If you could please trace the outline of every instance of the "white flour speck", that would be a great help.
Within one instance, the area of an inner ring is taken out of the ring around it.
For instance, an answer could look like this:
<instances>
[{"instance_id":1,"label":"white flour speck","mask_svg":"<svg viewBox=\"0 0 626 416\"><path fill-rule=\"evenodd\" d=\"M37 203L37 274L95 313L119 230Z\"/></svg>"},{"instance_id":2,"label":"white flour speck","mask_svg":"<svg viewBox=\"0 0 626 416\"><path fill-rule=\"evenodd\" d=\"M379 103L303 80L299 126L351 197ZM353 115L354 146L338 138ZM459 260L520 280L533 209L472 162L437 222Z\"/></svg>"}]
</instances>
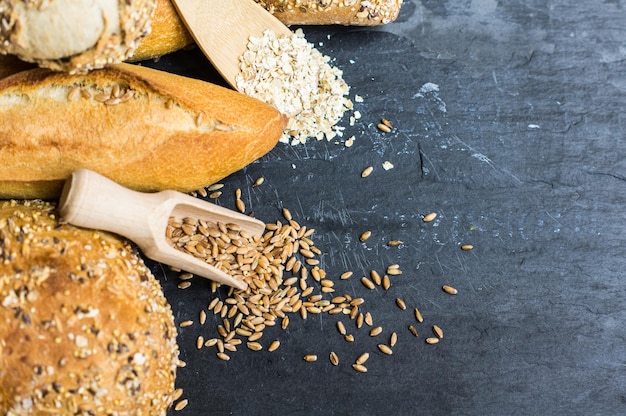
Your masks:
<instances>
[{"instance_id":1,"label":"white flour speck","mask_svg":"<svg viewBox=\"0 0 626 416\"><path fill-rule=\"evenodd\" d=\"M429 82L425 84L420 88L420 93L424 94L434 92L439 92L439 85Z\"/></svg>"},{"instance_id":2,"label":"white flour speck","mask_svg":"<svg viewBox=\"0 0 626 416\"><path fill-rule=\"evenodd\" d=\"M431 82L427 82L421 86L419 90L412 98L426 98L428 97L432 99L437 102L439 111L443 112L447 112L446 103L439 97L439 93L440 89L439 85Z\"/></svg>"},{"instance_id":3,"label":"white flour speck","mask_svg":"<svg viewBox=\"0 0 626 416\"><path fill-rule=\"evenodd\" d=\"M481 153L475 153L471 156L482 162L486 163L491 164L491 160L488 157Z\"/></svg>"}]
</instances>

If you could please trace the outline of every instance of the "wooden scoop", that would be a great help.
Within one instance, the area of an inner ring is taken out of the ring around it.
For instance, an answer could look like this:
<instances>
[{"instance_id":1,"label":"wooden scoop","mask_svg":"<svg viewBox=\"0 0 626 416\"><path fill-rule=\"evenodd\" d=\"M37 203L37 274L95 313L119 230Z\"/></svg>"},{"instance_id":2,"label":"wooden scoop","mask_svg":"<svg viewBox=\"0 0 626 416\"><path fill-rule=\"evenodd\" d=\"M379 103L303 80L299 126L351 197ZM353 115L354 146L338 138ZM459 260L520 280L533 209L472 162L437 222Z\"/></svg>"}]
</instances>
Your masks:
<instances>
[{"instance_id":1,"label":"wooden scoop","mask_svg":"<svg viewBox=\"0 0 626 416\"><path fill-rule=\"evenodd\" d=\"M250 37L261 37L264 31L269 30L275 33L277 37L293 35L290 29L253 0L172 0L179 15L197 44L216 69L231 86L237 90L236 77L240 72L239 59L246 50Z\"/></svg>"},{"instance_id":2,"label":"wooden scoop","mask_svg":"<svg viewBox=\"0 0 626 416\"><path fill-rule=\"evenodd\" d=\"M247 284L191 255L174 248L166 239L166 227L171 216L181 219L187 217L214 222L235 223L252 235L259 236L265 229L264 222L179 192L169 190L156 193L141 193L126 188L90 170L82 169L74 172L66 182L59 203L58 210L65 221L76 226L105 230L121 235L135 242L145 255L149 258L203 277L241 289L245 289Z\"/></svg>"}]
</instances>

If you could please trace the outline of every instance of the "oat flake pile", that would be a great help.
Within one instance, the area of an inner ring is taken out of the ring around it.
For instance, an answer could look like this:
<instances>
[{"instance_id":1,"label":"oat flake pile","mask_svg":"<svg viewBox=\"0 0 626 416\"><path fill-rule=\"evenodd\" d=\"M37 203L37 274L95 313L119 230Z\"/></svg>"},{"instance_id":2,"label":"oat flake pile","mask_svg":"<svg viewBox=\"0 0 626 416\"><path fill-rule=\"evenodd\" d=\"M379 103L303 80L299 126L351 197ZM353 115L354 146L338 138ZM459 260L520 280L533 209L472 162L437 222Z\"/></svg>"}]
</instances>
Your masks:
<instances>
[{"instance_id":1,"label":"oat flake pile","mask_svg":"<svg viewBox=\"0 0 626 416\"><path fill-rule=\"evenodd\" d=\"M291 37L277 37L272 31L266 31L262 37L250 39L247 50L240 58L241 73L237 79L237 87L241 92L270 104L289 117L288 125L281 139L282 143L303 144L310 138L331 140L342 133L342 128L337 125L346 111L352 109L352 102L347 96L350 88L342 78L343 74L341 70L329 64L330 58L323 55L308 42L299 28Z\"/></svg>"}]
</instances>

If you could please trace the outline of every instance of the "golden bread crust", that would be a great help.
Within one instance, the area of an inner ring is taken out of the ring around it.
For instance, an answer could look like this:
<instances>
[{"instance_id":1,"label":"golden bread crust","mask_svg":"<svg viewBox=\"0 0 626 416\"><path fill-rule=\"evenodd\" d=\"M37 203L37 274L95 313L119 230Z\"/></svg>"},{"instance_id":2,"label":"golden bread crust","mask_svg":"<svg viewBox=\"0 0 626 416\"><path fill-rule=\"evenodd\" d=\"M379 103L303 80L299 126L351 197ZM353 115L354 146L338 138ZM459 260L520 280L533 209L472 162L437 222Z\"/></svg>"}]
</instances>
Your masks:
<instances>
[{"instance_id":1,"label":"golden bread crust","mask_svg":"<svg viewBox=\"0 0 626 416\"><path fill-rule=\"evenodd\" d=\"M127 242L107 233L82 229L58 222L54 205L40 201L1 201L0 206L0 233L2 248L0 273L0 413L11 415L31 415L44 414L43 409L56 409L64 414L140 414L163 415L172 403L178 358L177 333L171 309L162 292L161 286Z\"/></svg>"},{"instance_id":2,"label":"golden bread crust","mask_svg":"<svg viewBox=\"0 0 626 416\"><path fill-rule=\"evenodd\" d=\"M157 191L167 189L189 192L211 184L244 167L272 149L278 141L286 124L285 117L273 107L232 90L202 81L130 64L119 64L85 74L71 75L40 69L24 71L0 80L0 166L0 198L47 199L58 197L64 180L76 169L85 168L93 170L127 187L140 191Z\"/></svg>"}]
</instances>

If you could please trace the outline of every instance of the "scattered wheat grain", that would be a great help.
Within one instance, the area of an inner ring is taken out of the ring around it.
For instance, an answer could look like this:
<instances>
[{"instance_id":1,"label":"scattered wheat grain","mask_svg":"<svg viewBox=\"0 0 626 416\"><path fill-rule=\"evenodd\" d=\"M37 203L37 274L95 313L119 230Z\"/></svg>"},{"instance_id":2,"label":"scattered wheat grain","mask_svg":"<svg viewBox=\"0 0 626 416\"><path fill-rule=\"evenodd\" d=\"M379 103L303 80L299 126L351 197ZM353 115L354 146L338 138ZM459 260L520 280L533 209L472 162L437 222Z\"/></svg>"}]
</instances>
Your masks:
<instances>
[{"instance_id":1,"label":"scattered wheat grain","mask_svg":"<svg viewBox=\"0 0 626 416\"><path fill-rule=\"evenodd\" d=\"M317 361L317 355L313 354L307 354L302 358L307 362L313 362Z\"/></svg>"},{"instance_id":2,"label":"scattered wheat grain","mask_svg":"<svg viewBox=\"0 0 626 416\"><path fill-rule=\"evenodd\" d=\"M431 222L437 217L437 213L433 212L431 212L423 216L423 221L426 222Z\"/></svg>"},{"instance_id":3,"label":"scattered wheat grain","mask_svg":"<svg viewBox=\"0 0 626 416\"><path fill-rule=\"evenodd\" d=\"M451 295L455 295L459 292L453 287L448 285L444 285L442 288L444 291L445 292Z\"/></svg>"}]
</instances>

